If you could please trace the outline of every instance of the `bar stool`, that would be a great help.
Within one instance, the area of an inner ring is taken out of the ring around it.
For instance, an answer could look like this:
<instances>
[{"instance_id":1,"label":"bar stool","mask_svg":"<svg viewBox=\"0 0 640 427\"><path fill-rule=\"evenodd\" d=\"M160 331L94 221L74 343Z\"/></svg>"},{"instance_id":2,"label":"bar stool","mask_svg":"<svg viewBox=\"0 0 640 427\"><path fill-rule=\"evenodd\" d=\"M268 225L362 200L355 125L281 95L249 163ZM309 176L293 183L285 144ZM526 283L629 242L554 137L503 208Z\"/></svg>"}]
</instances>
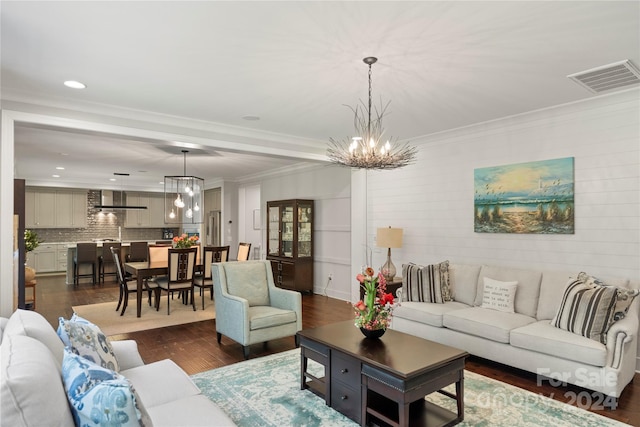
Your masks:
<instances>
[{"instance_id":1,"label":"bar stool","mask_svg":"<svg viewBox=\"0 0 640 427\"><path fill-rule=\"evenodd\" d=\"M102 253L99 257L98 261L99 267L99 282L104 283L106 275L112 275L117 278L117 272L115 269L115 264L114 259L112 255L111 248L121 249L121 243L117 242L104 242L102 248ZM105 267L110 267L109 270L111 271L105 271Z\"/></svg>"},{"instance_id":2,"label":"bar stool","mask_svg":"<svg viewBox=\"0 0 640 427\"><path fill-rule=\"evenodd\" d=\"M36 288L37 282L34 278L33 280L25 282L25 308L28 309L36 311ZM32 294L30 298L26 294L27 289L31 289Z\"/></svg>"},{"instance_id":3,"label":"bar stool","mask_svg":"<svg viewBox=\"0 0 640 427\"><path fill-rule=\"evenodd\" d=\"M131 242L130 245L129 252L126 257L126 262L144 262L148 261L148 243L145 241L139 241L135 242Z\"/></svg>"},{"instance_id":4,"label":"bar stool","mask_svg":"<svg viewBox=\"0 0 640 427\"><path fill-rule=\"evenodd\" d=\"M76 252L74 259L74 287L77 286L80 278L88 277L92 277L92 283L94 286L96 282L97 264L97 243L77 243ZM89 264L92 268L92 273L81 274L79 273L81 264Z\"/></svg>"}]
</instances>

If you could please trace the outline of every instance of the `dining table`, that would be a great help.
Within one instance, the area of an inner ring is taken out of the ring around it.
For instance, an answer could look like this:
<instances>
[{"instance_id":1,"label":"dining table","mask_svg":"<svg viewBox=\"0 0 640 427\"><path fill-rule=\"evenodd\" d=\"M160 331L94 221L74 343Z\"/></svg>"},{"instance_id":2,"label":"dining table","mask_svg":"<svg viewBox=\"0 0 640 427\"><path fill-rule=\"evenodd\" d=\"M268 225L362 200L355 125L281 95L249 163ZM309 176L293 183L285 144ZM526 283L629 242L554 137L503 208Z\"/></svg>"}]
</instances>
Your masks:
<instances>
[{"instance_id":1,"label":"dining table","mask_svg":"<svg viewBox=\"0 0 640 427\"><path fill-rule=\"evenodd\" d=\"M137 287L136 299L137 301L137 317L141 317L142 302L144 286L144 280L154 276L168 275L168 263L167 259L162 261L150 262L146 261L138 262L128 262L124 263L124 271L136 277ZM197 272L202 270L202 264L198 263L195 268Z\"/></svg>"}]
</instances>

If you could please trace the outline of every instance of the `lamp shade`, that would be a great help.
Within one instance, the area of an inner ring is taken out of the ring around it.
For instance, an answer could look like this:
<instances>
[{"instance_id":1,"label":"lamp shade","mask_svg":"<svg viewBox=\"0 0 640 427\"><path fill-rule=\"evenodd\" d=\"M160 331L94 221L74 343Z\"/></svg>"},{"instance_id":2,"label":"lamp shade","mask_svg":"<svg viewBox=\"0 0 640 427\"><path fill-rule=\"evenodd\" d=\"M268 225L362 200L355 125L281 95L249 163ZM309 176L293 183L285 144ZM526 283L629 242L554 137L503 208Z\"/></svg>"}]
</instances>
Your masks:
<instances>
[{"instance_id":1,"label":"lamp shade","mask_svg":"<svg viewBox=\"0 0 640 427\"><path fill-rule=\"evenodd\" d=\"M376 246L386 248L401 248L403 243L403 228L393 228L390 227L386 228L377 228Z\"/></svg>"}]
</instances>

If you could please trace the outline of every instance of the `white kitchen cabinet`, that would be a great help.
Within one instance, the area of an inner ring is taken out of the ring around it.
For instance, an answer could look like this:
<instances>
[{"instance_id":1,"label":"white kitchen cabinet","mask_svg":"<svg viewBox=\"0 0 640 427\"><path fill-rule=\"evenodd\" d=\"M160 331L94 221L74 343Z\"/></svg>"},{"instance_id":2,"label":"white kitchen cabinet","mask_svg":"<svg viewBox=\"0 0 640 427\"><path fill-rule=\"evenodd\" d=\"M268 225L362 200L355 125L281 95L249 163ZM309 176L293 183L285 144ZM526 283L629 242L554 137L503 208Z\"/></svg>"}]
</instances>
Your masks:
<instances>
[{"instance_id":1,"label":"white kitchen cabinet","mask_svg":"<svg viewBox=\"0 0 640 427\"><path fill-rule=\"evenodd\" d=\"M60 190L38 189L27 189L25 192L25 224L26 228L83 228L87 226L87 192L80 190Z\"/></svg>"},{"instance_id":2,"label":"white kitchen cabinet","mask_svg":"<svg viewBox=\"0 0 640 427\"><path fill-rule=\"evenodd\" d=\"M43 243L27 255L27 265L35 269L37 273L45 273L58 271L57 244L49 244Z\"/></svg>"},{"instance_id":3,"label":"white kitchen cabinet","mask_svg":"<svg viewBox=\"0 0 640 427\"><path fill-rule=\"evenodd\" d=\"M65 228L83 228L87 226L87 195L86 191L56 191L55 220L56 227Z\"/></svg>"},{"instance_id":4,"label":"white kitchen cabinet","mask_svg":"<svg viewBox=\"0 0 640 427\"><path fill-rule=\"evenodd\" d=\"M127 205L134 206L147 206L146 210L129 210L126 212L125 227L130 228L161 228L165 226L164 221L164 198L163 194L138 193L133 193L127 192Z\"/></svg>"},{"instance_id":5,"label":"white kitchen cabinet","mask_svg":"<svg viewBox=\"0 0 640 427\"><path fill-rule=\"evenodd\" d=\"M164 195L160 194L161 195L150 195L148 207L150 223L150 226L156 228L161 228L166 227L164 220Z\"/></svg>"},{"instance_id":6,"label":"white kitchen cabinet","mask_svg":"<svg viewBox=\"0 0 640 427\"><path fill-rule=\"evenodd\" d=\"M48 228L55 227L55 206L56 192L53 190L36 190L25 190L25 224L26 228Z\"/></svg>"}]
</instances>

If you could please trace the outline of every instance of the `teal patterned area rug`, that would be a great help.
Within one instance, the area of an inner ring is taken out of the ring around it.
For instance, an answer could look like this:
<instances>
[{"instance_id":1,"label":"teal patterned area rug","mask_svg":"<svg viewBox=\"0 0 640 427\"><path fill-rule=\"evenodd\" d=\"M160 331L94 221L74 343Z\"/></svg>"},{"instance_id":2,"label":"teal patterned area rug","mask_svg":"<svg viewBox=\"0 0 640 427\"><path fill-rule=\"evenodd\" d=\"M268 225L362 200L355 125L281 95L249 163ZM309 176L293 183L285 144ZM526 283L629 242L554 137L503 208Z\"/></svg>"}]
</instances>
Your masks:
<instances>
[{"instance_id":1,"label":"teal patterned area rug","mask_svg":"<svg viewBox=\"0 0 640 427\"><path fill-rule=\"evenodd\" d=\"M239 427L291 426L323 427L358 426L354 422L325 405L324 400L307 390L300 391L300 355L297 349L231 365L194 375L192 379L205 395L225 411ZM465 370L465 421L458 426L472 426L537 427L541 426L600 427L626 426L624 424L554 400ZM455 412L455 401L435 392L426 399ZM316 375L322 373L323 367L310 360L308 369Z\"/></svg>"}]
</instances>

